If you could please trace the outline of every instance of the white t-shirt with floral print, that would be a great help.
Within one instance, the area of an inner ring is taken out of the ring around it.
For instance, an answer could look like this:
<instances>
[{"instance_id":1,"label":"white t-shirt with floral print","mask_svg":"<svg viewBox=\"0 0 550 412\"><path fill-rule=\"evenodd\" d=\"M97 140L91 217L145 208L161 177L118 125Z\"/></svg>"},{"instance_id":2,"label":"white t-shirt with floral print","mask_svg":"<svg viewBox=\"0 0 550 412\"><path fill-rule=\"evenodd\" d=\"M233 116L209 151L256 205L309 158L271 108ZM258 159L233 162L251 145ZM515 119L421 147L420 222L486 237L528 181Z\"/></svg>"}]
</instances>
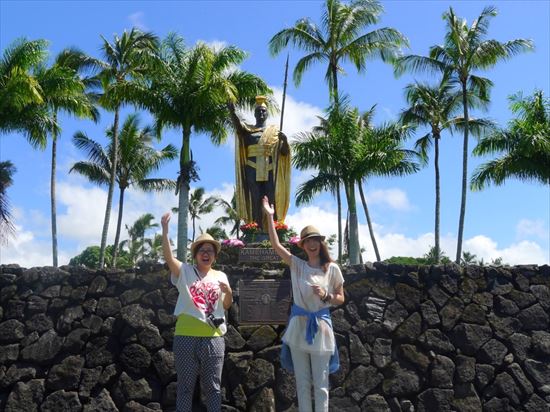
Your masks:
<instances>
[{"instance_id":1,"label":"white t-shirt with floral print","mask_svg":"<svg viewBox=\"0 0 550 412\"><path fill-rule=\"evenodd\" d=\"M212 313L215 318L224 318L225 314L223 306L224 293L221 292L218 281L222 281L229 284L228 279L225 273L217 270L211 269L206 276L201 279L196 274L193 266L185 263L181 267L179 276L170 275L172 283L179 291L178 297L174 311L174 315L185 314L206 322L206 313ZM225 322L218 327L222 334L226 333L227 328Z\"/></svg>"}]
</instances>

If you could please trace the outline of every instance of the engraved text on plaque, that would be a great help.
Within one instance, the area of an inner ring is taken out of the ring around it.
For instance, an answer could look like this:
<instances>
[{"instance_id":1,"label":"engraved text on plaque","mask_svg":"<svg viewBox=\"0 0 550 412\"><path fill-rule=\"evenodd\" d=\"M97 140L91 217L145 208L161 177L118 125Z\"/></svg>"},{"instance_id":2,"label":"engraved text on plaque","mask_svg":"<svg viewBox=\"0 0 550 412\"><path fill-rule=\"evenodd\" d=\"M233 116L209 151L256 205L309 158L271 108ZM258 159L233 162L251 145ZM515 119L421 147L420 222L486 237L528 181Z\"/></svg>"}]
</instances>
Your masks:
<instances>
[{"instance_id":1,"label":"engraved text on plaque","mask_svg":"<svg viewBox=\"0 0 550 412\"><path fill-rule=\"evenodd\" d=\"M286 324L290 310L292 301L291 292L291 281L287 279L270 279L266 280L260 279L255 280L240 280L238 284L239 296L239 312L241 324Z\"/></svg>"}]
</instances>

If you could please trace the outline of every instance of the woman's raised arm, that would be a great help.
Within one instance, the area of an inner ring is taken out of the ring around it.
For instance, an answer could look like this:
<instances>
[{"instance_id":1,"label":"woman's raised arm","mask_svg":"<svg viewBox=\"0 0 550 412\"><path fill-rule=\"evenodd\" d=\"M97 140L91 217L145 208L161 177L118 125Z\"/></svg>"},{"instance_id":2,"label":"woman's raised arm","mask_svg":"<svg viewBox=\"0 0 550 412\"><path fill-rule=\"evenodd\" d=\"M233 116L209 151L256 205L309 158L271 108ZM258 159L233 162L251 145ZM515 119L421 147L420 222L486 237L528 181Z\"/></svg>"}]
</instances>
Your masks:
<instances>
[{"instance_id":1,"label":"woman's raised arm","mask_svg":"<svg viewBox=\"0 0 550 412\"><path fill-rule=\"evenodd\" d=\"M290 265L292 255L280 242L276 232L275 225L273 220L274 214L274 209L273 205L270 205L267 196L264 196L262 200L263 204L263 210L267 217L267 220L269 236L272 247L275 251L287 265Z\"/></svg>"},{"instance_id":2,"label":"woman's raised arm","mask_svg":"<svg viewBox=\"0 0 550 412\"><path fill-rule=\"evenodd\" d=\"M162 246L164 259L173 275L178 276L181 268L182 262L175 258L172 253L170 242L168 235L168 227L171 216L171 212L168 212L163 215L161 219L162 233Z\"/></svg>"}]
</instances>

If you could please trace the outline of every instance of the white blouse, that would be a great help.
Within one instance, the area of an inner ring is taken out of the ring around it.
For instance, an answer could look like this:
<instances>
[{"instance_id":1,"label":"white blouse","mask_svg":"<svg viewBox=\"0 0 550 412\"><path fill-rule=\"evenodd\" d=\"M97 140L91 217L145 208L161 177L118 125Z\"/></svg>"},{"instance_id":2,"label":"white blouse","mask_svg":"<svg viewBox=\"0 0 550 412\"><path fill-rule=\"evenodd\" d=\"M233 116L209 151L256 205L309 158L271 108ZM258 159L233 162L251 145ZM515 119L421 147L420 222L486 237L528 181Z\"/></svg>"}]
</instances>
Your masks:
<instances>
[{"instance_id":1,"label":"white blouse","mask_svg":"<svg viewBox=\"0 0 550 412\"><path fill-rule=\"evenodd\" d=\"M316 312L323 308L330 306L331 304L322 302L319 297L313 293L312 285L319 285L325 289L330 293L334 293L337 287L344 283L344 278L338 265L333 262L329 264L327 272L323 272L322 268L313 268L309 266L307 262L293 255L291 259L290 267L293 296L294 303L309 312ZM313 344L308 344L305 337L306 329L307 317L303 316L294 316L289 322L282 339L289 346L311 353L333 353L335 346L335 339L333 331L326 321L319 319L319 328L317 333L314 338Z\"/></svg>"}]
</instances>

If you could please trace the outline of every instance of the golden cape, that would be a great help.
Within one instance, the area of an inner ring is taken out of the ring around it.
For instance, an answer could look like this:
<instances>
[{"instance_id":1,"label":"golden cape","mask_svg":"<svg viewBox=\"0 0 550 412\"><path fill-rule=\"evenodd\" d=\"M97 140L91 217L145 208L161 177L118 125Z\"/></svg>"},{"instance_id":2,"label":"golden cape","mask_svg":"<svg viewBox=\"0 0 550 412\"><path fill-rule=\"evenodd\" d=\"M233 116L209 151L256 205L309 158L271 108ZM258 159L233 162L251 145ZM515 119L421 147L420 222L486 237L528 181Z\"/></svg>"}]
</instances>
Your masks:
<instances>
[{"instance_id":1,"label":"golden cape","mask_svg":"<svg viewBox=\"0 0 550 412\"><path fill-rule=\"evenodd\" d=\"M278 126L271 125L266 127L259 140L257 146L264 146L271 157L275 169L273 173L275 177L275 212L278 220L284 221L289 207L290 197L290 152L285 155L280 153L280 143L278 135L279 131ZM248 160L248 156L247 147L244 143L244 137L237 132L237 141L235 147L235 155L236 195L237 211L238 215L248 223L253 221L252 204L250 197L250 193L246 190L245 183L245 173L244 169ZM245 130L249 133L256 131L255 127L247 124L243 124ZM265 224L262 224L265 230Z\"/></svg>"}]
</instances>

